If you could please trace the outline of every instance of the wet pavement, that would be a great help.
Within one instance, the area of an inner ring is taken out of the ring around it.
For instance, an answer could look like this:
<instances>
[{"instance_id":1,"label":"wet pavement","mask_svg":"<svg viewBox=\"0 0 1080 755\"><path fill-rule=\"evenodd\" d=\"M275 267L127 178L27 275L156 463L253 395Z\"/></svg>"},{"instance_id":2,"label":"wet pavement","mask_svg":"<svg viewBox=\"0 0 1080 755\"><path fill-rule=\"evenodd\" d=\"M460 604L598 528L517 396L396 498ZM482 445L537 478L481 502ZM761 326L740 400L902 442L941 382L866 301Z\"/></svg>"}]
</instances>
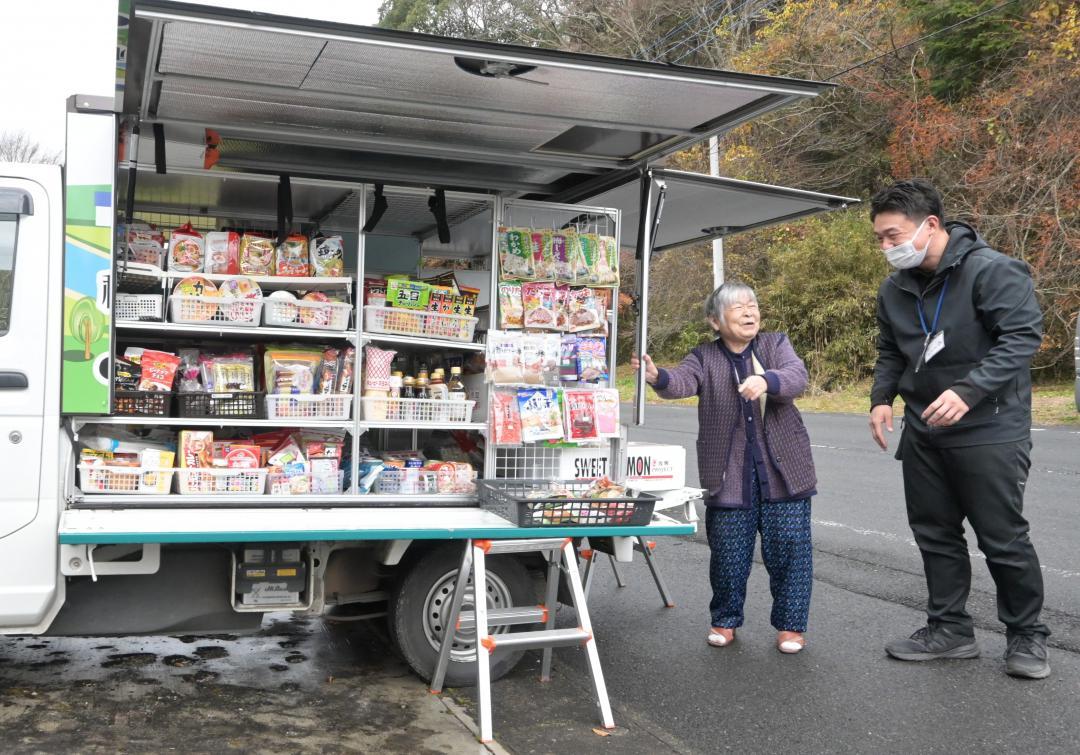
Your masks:
<instances>
[{"instance_id":1,"label":"wet pavement","mask_svg":"<svg viewBox=\"0 0 1080 755\"><path fill-rule=\"evenodd\" d=\"M335 625L316 618L270 614L257 634L165 637L79 638L0 637L0 750L4 753L218 753L222 752L297 753L486 753L466 726L470 723L449 697L434 697L391 651L377 621Z\"/></svg>"}]
</instances>

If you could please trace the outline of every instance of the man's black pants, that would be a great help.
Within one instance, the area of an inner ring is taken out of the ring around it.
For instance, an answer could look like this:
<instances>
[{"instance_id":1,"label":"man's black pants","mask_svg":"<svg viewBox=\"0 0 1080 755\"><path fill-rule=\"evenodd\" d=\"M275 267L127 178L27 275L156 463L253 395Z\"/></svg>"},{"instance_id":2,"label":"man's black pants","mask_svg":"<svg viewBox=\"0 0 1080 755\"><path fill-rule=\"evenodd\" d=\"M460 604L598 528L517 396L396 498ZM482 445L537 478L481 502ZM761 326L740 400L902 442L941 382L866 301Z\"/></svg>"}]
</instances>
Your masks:
<instances>
[{"instance_id":1,"label":"man's black pants","mask_svg":"<svg viewBox=\"0 0 1080 755\"><path fill-rule=\"evenodd\" d=\"M1039 619L1043 601L1043 582L1039 562L1029 536L1029 525L1022 513L1024 492L1030 465L1031 439L1009 443L953 448L938 448L930 439L906 427L901 440L901 456L909 522L922 555L929 596L926 610L931 624L944 625L965 635L973 635L972 619L965 609L971 578L970 556L963 531L963 519L968 520L997 587L998 618L1007 626L1009 636L1034 633L1050 634Z\"/></svg>"}]
</instances>

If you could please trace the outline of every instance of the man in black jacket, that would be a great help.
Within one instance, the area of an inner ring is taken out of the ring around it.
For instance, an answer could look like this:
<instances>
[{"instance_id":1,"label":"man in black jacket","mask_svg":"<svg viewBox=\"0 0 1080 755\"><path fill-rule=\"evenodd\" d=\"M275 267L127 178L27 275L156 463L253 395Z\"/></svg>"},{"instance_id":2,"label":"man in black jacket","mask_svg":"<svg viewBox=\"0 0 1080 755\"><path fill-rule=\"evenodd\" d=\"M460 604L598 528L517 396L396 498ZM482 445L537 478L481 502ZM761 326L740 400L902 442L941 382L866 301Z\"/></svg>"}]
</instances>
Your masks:
<instances>
[{"instance_id":1,"label":"man in black jacket","mask_svg":"<svg viewBox=\"0 0 1080 755\"><path fill-rule=\"evenodd\" d=\"M893 432L893 402L898 393L905 402L903 430L896 456L901 459L909 522L923 559L928 591L928 624L910 636L886 644L886 652L896 659L912 661L979 656L971 618L965 609L972 571L962 524L967 518L997 587L998 616L1007 628L1006 673L1023 678L1045 678L1050 672L1046 649L1047 627L1039 621L1044 596L1041 571L1022 509L1031 451L1031 360L1041 343L1042 319L1027 264L993 250L969 225L946 221L940 195L930 184L915 180L897 183L872 197L871 219L882 250L895 270L882 284L877 297L878 349L871 399L870 427L874 439L883 450L888 447L883 429Z\"/></svg>"}]
</instances>

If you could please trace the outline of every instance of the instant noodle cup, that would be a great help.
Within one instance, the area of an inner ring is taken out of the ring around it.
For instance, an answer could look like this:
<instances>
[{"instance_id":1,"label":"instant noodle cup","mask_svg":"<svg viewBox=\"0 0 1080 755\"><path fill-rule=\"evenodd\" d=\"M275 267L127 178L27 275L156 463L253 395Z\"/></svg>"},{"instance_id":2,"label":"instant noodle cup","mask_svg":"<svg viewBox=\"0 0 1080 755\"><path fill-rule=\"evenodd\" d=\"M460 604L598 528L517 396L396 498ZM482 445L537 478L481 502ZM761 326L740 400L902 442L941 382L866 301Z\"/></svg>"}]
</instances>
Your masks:
<instances>
[{"instance_id":1,"label":"instant noodle cup","mask_svg":"<svg viewBox=\"0 0 1080 755\"><path fill-rule=\"evenodd\" d=\"M275 321L279 321L295 322L299 313L299 308L294 304L289 304L284 302L293 302L297 301L297 297L292 292L284 290L279 290L271 293L267 298L274 302L274 317Z\"/></svg>"},{"instance_id":2,"label":"instant noodle cup","mask_svg":"<svg viewBox=\"0 0 1080 755\"><path fill-rule=\"evenodd\" d=\"M301 322L319 327L326 327L330 325L333 315L333 308L329 306L324 307L300 307L299 317ZM331 300L326 294L320 291L314 291L306 294L301 301L312 302L329 303Z\"/></svg>"},{"instance_id":3,"label":"instant noodle cup","mask_svg":"<svg viewBox=\"0 0 1080 755\"><path fill-rule=\"evenodd\" d=\"M202 276L190 276L182 279L174 286L173 294L188 297L194 297L215 298L219 297L219 290L213 282ZM210 302L194 301L184 301L181 306L182 320L211 320L218 311L218 305Z\"/></svg>"},{"instance_id":4,"label":"instant noodle cup","mask_svg":"<svg viewBox=\"0 0 1080 755\"><path fill-rule=\"evenodd\" d=\"M230 321L250 321L254 319L254 309L252 304L248 302L262 298L262 291L258 284L249 278L239 277L222 281L219 287L219 295L224 299L244 300L229 304L222 303L221 310Z\"/></svg>"}]
</instances>

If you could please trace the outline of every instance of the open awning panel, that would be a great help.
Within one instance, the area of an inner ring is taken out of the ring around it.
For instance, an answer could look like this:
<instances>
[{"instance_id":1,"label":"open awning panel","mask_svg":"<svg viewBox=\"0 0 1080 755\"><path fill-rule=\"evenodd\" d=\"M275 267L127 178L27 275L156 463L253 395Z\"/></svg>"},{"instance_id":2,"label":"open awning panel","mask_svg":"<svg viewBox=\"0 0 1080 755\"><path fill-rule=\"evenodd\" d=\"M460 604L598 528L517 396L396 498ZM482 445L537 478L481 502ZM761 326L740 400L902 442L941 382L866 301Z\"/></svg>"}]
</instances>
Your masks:
<instances>
[{"instance_id":1,"label":"open awning panel","mask_svg":"<svg viewBox=\"0 0 1080 755\"><path fill-rule=\"evenodd\" d=\"M659 251L689 244L707 241L740 232L797 219L826 211L840 209L859 203L858 199L680 171L658 169L653 172L654 178L666 184L666 196L654 250ZM588 199L593 204L621 209L624 229L636 229L639 221L640 179L636 173L617 186ZM623 247L636 247L636 234L623 233Z\"/></svg>"},{"instance_id":2,"label":"open awning panel","mask_svg":"<svg viewBox=\"0 0 1080 755\"><path fill-rule=\"evenodd\" d=\"M324 154L304 154L308 163L334 165L341 153L395 160L399 170L458 177L458 185L474 187L482 179L491 190L543 195L566 190L593 177L667 155L771 110L814 95L831 85L819 83L428 36L156 0L136 2L129 40L123 111L146 122L212 128L222 136L221 166L228 167L231 145L246 159L263 143L279 164L288 164L291 152L280 145L324 150Z\"/></svg>"}]
</instances>

